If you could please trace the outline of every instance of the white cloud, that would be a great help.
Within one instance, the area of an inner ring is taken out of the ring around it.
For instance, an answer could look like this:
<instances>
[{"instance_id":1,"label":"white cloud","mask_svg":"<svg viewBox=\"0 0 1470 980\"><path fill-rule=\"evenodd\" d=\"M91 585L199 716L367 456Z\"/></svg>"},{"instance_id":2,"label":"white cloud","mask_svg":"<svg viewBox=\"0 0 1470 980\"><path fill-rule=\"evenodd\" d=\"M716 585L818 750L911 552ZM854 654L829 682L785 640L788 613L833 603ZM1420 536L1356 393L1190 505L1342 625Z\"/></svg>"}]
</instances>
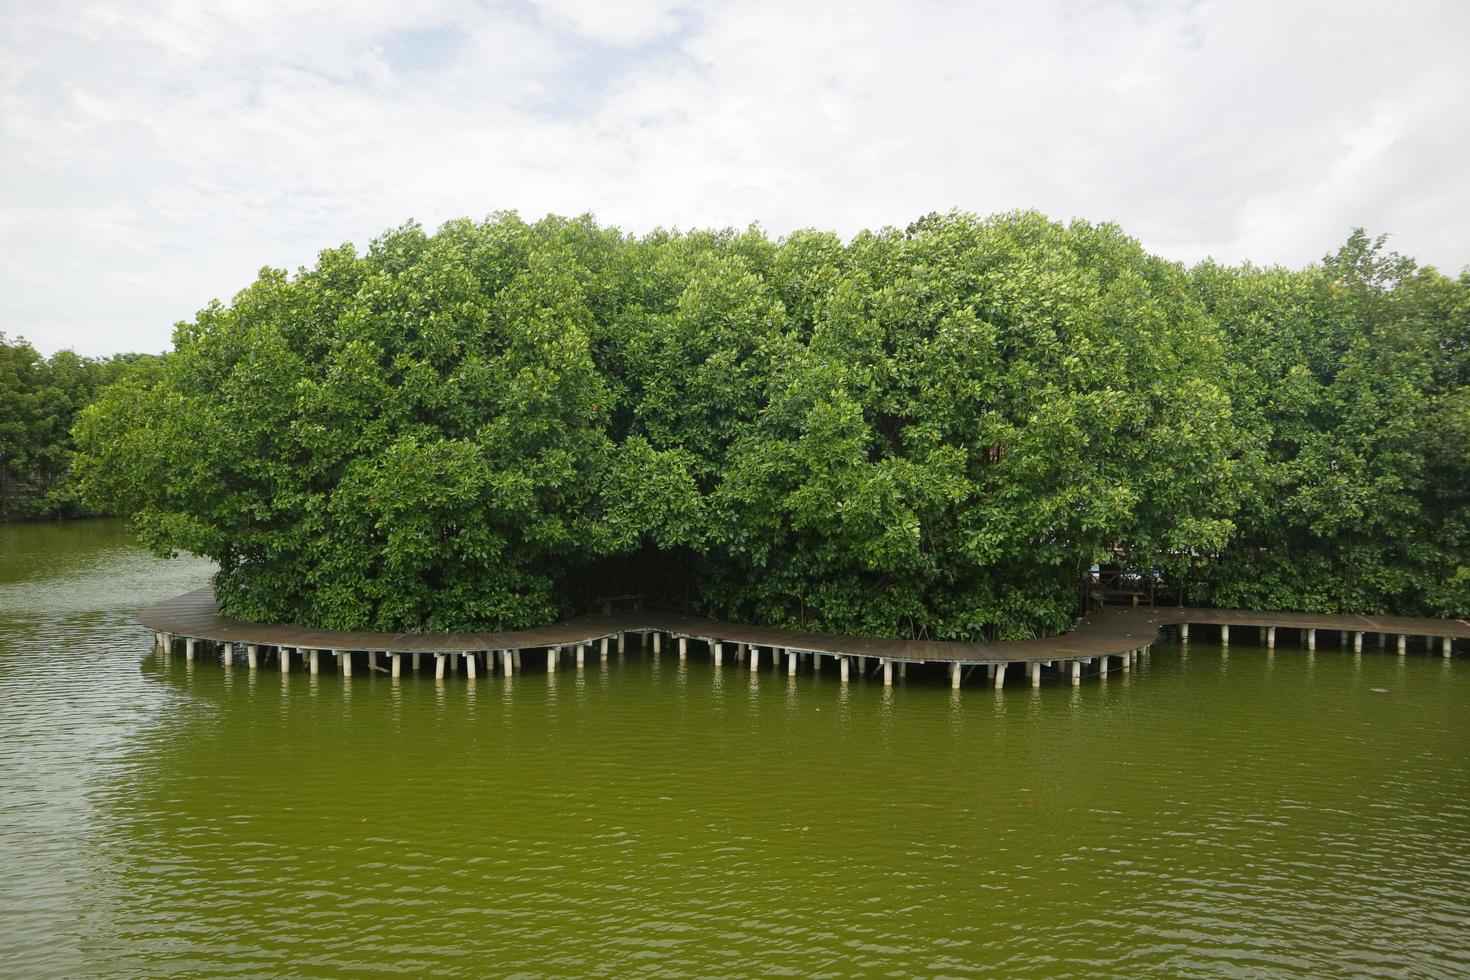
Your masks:
<instances>
[{"instance_id":1,"label":"white cloud","mask_svg":"<svg viewBox=\"0 0 1470 980\"><path fill-rule=\"evenodd\" d=\"M0 18L0 331L25 335L47 352L68 345L87 353L167 347L172 322L246 285L260 266L308 264L320 248L368 238L413 216L426 224L513 207L528 216L589 210L630 230L760 222L775 233L812 225L849 233L954 206L983 213L1035 206L1055 216L1113 220L1167 256L1302 264L1337 246L1354 224L1393 233L1396 248L1455 272L1469 261L1470 184L1461 177L1470 148L1470 69L1457 47L1470 28L1470 9L1454 2L1153 4L1057 0L1027 4L792 2L605 3L553 0L524 4L356 2L250 3L9 3Z\"/></svg>"},{"instance_id":2,"label":"white cloud","mask_svg":"<svg viewBox=\"0 0 1470 980\"><path fill-rule=\"evenodd\" d=\"M676 0L619 0L613 3L606 0L531 0L549 23L591 40L605 44L624 45L644 42L676 31L680 26L680 10L689 6Z\"/></svg>"}]
</instances>

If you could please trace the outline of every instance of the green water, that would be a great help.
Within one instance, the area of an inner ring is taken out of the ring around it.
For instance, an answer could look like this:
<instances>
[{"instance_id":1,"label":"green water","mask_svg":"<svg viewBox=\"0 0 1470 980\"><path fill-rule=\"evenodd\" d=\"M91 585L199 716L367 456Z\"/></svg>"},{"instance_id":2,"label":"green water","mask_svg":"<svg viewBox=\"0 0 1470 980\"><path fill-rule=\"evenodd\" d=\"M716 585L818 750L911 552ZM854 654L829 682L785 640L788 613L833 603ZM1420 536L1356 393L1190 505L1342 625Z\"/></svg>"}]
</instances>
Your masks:
<instances>
[{"instance_id":1,"label":"green water","mask_svg":"<svg viewBox=\"0 0 1470 980\"><path fill-rule=\"evenodd\" d=\"M943 678L913 676L901 686L738 670L632 652L609 666L484 680L290 674L150 658L150 637L131 620L138 607L207 582L207 563L149 559L112 522L0 526L0 974L7 977L368 975L958 975L998 971L1018 976L1465 975L1470 966L1470 663L1417 653L1278 650L1161 643L1136 672L1072 687L949 690Z\"/></svg>"}]
</instances>

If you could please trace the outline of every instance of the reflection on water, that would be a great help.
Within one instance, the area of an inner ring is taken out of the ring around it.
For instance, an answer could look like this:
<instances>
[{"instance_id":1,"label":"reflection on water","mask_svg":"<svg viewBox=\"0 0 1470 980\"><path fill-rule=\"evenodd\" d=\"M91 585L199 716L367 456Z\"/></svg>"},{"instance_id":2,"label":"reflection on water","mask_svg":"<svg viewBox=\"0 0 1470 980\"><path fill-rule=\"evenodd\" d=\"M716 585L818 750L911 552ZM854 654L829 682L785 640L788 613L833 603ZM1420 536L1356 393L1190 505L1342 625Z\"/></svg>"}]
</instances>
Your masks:
<instances>
[{"instance_id":1,"label":"reflection on water","mask_svg":"<svg viewBox=\"0 0 1470 980\"><path fill-rule=\"evenodd\" d=\"M419 676L309 674L149 657L150 637L130 620L139 605L204 584L210 567L193 559L160 564L137 551L112 522L0 527L0 958L5 976L405 973L954 974L988 968L1023 975L1462 973L1470 969L1470 735L1464 662L1368 651L1231 648L1159 645L1131 671L1080 686L1014 682L996 693L978 672L961 692L917 671L891 690L872 678L842 686L831 663L820 677L732 663L716 673L702 656L658 660L631 645L613 664L434 683L430 661Z\"/></svg>"}]
</instances>

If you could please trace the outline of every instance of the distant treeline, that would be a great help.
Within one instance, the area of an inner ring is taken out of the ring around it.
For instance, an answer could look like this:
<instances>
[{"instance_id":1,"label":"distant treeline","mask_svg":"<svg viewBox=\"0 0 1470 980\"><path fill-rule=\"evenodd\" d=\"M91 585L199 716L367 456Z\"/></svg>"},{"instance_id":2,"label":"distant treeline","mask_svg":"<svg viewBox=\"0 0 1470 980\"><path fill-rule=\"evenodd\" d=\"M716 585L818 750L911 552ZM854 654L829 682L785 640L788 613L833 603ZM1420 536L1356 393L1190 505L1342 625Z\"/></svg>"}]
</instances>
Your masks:
<instances>
[{"instance_id":1,"label":"distant treeline","mask_svg":"<svg viewBox=\"0 0 1470 980\"><path fill-rule=\"evenodd\" d=\"M79 497L71 469L73 446L71 431L77 413L95 399L100 390L123 377L137 374L142 379L157 379L161 359L155 355L124 354L102 359L81 357L66 349L44 359L24 338L9 339L0 332L0 520L92 516Z\"/></svg>"},{"instance_id":2,"label":"distant treeline","mask_svg":"<svg viewBox=\"0 0 1470 980\"><path fill-rule=\"evenodd\" d=\"M220 560L216 589L227 612L245 618L391 630L527 626L627 593L739 620L835 631L936 637L1023 636L1065 627L1091 564L1125 564L1194 603L1299 610L1470 614L1470 280L1419 267L1358 231L1319 264L1302 269L1182 265L1150 255L1117 228L1019 213L983 219L951 212L850 239L809 230L775 241L756 230L626 235L588 219L453 221L431 235L413 224L386 234L363 255L344 245L295 275L269 269L232 301L179 326L163 371L114 384L77 423L81 484L93 506L129 513L141 538L162 553L182 548Z\"/></svg>"}]
</instances>

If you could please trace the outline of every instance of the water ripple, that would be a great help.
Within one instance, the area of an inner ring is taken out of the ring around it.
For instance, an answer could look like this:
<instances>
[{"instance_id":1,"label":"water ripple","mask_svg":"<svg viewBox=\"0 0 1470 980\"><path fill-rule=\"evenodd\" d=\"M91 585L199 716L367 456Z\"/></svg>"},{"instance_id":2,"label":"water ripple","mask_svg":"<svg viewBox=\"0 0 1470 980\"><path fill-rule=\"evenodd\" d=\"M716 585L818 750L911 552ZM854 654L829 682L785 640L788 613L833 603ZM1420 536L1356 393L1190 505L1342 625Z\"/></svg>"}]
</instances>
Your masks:
<instances>
[{"instance_id":1,"label":"water ripple","mask_svg":"<svg viewBox=\"0 0 1470 980\"><path fill-rule=\"evenodd\" d=\"M944 678L917 671L891 691L872 678L841 688L835 676L748 671L632 652L605 667L480 680L288 674L148 658L149 637L130 620L137 605L199 584L210 570L201 562L162 565L94 527L61 556L11 546L0 598L0 960L5 976L277 976L285 974L585 975L963 975L1000 972L1022 976L1463 975L1470 969L1470 757L1464 664L1419 655L1264 652L1244 644L1219 648L1158 646L1135 674L1098 684L951 692Z\"/></svg>"}]
</instances>

